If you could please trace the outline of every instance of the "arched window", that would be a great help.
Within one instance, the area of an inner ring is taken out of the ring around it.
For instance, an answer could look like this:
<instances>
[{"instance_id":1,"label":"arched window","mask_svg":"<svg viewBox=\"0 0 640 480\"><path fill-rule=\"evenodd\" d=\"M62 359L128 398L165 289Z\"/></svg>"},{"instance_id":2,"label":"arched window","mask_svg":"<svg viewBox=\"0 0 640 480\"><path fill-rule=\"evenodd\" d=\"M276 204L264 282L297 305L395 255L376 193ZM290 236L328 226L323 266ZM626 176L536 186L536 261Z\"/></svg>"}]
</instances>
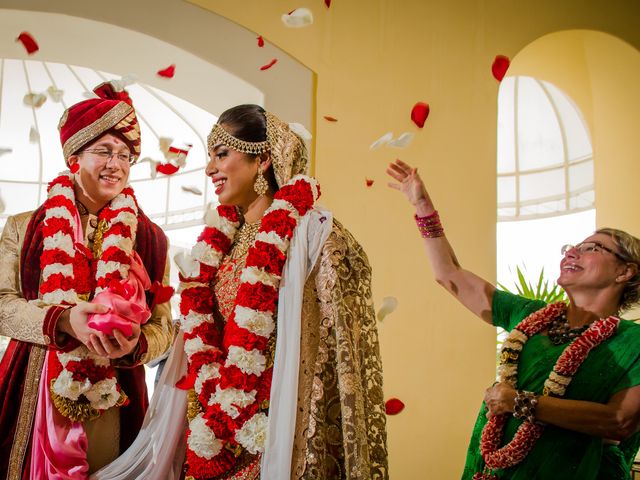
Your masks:
<instances>
[{"instance_id":1,"label":"arched window","mask_svg":"<svg viewBox=\"0 0 640 480\"><path fill-rule=\"evenodd\" d=\"M535 283L542 268L547 279L554 282L559 272L559 249L562 244L575 242L591 233L595 227L593 154L588 128L579 109L565 93L549 82L525 76L505 77L501 84L498 97L497 178L498 193L497 256L497 277L499 282L509 287L515 279L515 266L524 267L531 283Z\"/></svg>"}]
</instances>

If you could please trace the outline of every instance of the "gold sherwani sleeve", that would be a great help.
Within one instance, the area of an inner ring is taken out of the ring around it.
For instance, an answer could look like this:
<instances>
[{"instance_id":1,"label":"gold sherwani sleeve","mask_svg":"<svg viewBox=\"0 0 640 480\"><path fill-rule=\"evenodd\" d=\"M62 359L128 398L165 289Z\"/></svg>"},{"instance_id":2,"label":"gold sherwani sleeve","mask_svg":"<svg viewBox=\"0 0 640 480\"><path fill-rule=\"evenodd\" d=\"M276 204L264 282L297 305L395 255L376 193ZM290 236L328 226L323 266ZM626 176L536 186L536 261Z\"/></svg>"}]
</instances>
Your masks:
<instances>
[{"instance_id":1,"label":"gold sherwani sleeve","mask_svg":"<svg viewBox=\"0 0 640 480\"><path fill-rule=\"evenodd\" d=\"M169 301L154 306L150 319L142 326L141 331L145 336L147 343L147 351L140 358L141 363L147 363L161 356L168 350L172 343L174 338L174 327L172 321L171 306ZM170 275L170 263L167 257L163 279L163 285L168 287Z\"/></svg>"},{"instance_id":2,"label":"gold sherwani sleeve","mask_svg":"<svg viewBox=\"0 0 640 480\"><path fill-rule=\"evenodd\" d=\"M377 332L371 292L371 270L365 253L351 234L339 222L334 221L333 230L323 248L321 257L305 286L302 316L301 351L298 396L298 406L292 465L292 479L324 480L343 479L353 480L388 479L388 470L386 436L386 420L382 387L382 370Z\"/></svg>"},{"instance_id":3,"label":"gold sherwani sleeve","mask_svg":"<svg viewBox=\"0 0 640 480\"><path fill-rule=\"evenodd\" d=\"M20 254L23 240L32 212L28 212L9 217L2 232L0 239L0 334L19 340L44 345L46 344L43 332L43 324L47 310L47 307L40 307L24 299L21 289L20 274Z\"/></svg>"}]
</instances>

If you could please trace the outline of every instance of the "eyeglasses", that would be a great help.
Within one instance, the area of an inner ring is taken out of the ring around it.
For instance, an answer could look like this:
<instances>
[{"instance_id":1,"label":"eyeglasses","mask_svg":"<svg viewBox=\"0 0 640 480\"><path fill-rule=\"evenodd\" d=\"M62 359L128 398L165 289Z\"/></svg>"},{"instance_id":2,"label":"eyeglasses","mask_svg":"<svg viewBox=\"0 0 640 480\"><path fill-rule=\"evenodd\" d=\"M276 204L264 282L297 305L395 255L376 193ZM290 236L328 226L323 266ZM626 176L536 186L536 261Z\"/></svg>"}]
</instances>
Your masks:
<instances>
[{"instance_id":1,"label":"eyeglasses","mask_svg":"<svg viewBox=\"0 0 640 480\"><path fill-rule=\"evenodd\" d=\"M108 162L112 158L115 156L120 163L127 163L131 165L135 163L136 157L128 153L117 153L107 149L88 149L81 152L82 153L86 152L91 153Z\"/></svg>"},{"instance_id":2,"label":"eyeglasses","mask_svg":"<svg viewBox=\"0 0 640 480\"><path fill-rule=\"evenodd\" d=\"M588 242L583 242L576 245L567 244L561 247L561 253L563 256L566 255L569 250L575 249L580 255L587 253L600 252L605 251L610 253L623 262L628 263L628 260L623 257L622 255L610 248L605 246L599 242L590 241Z\"/></svg>"}]
</instances>

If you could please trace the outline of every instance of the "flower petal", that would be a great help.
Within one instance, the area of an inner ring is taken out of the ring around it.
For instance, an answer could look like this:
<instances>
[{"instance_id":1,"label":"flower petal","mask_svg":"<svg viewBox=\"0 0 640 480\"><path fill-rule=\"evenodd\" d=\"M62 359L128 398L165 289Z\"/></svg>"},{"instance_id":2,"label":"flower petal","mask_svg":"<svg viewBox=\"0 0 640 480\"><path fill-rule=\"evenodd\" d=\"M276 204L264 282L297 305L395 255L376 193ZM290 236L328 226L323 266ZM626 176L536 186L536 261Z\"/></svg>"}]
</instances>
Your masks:
<instances>
[{"instance_id":1,"label":"flower petal","mask_svg":"<svg viewBox=\"0 0 640 480\"><path fill-rule=\"evenodd\" d=\"M377 311L377 317L378 321L382 322L386 316L393 312L397 308L398 302L397 297L384 297L383 299L381 308Z\"/></svg>"},{"instance_id":2,"label":"flower petal","mask_svg":"<svg viewBox=\"0 0 640 480\"><path fill-rule=\"evenodd\" d=\"M423 102L417 102L414 106L411 112L411 119L419 128L423 128L425 122L430 112L430 108L428 104Z\"/></svg>"},{"instance_id":3,"label":"flower petal","mask_svg":"<svg viewBox=\"0 0 640 480\"><path fill-rule=\"evenodd\" d=\"M510 61L509 58L503 55L497 55L494 60L491 68L493 77L500 82L504 77L510 65Z\"/></svg>"},{"instance_id":4,"label":"flower petal","mask_svg":"<svg viewBox=\"0 0 640 480\"><path fill-rule=\"evenodd\" d=\"M399 413L403 410L405 406L403 402L399 399L395 398L391 398L385 402L385 413L388 415L395 415Z\"/></svg>"},{"instance_id":5,"label":"flower petal","mask_svg":"<svg viewBox=\"0 0 640 480\"><path fill-rule=\"evenodd\" d=\"M27 32L21 32L19 36L17 37L16 41L20 41L23 45L29 55L31 55L35 53L39 50L39 46L33 36Z\"/></svg>"},{"instance_id":6,"label":"flower petal","mask_svg":"<svg viewBox=\"0 0 640 480\"><path fill-rule=\"evenodd\" d=\"M170 300L174 293L174 288L170 286L166 286L162 284L158 281L154 281L150 288L150 292L154 294L154 304L159 304L164 303Z\"/></svg>"},{"instance_id":7,"label":"flower petal","mask_svg":"<svg viewBox=\"0 0 640 480\"><path fill-rule=\"evenodd\" d=\"M278 60L275 58L269 62L269 63L262 66L260 68L261 71L267 70L271 68L272 66L276 64Z\"/></svg>"},{"instance_id":8,"label":"flower petal","mask_svg":"<svg viewBox=\"0 0 640 480\"><path fill-rule=\"evenodd\" d=\"M313 24L313 15L310 9L304 7L298 8L288 13L281 16L282 21L287 27L294 28L300 28L308 26Z\"/></svg>"},{"instance_id":9,"label":"flower petal","mask_svg":"<svg viewBox=\"0 0 640 480\"><path fill-rule=\"evenodd\" d=\"M416 135L412 133L406 132L400 135L397 139L394 139L388 142L388 146L399 148L404 148L408 146Z\"/></svg>"},{"instance_id":10,"label":"flower petal","mask_svg":"<svg viewBox=\"0 0 640 480\"><path fill-rule=\"evenodd\" d=\"M371 187L373 185L374 181L374 180L366 178L366 185L367 187Z\"/></svg>"},{"instance_id":11,"label":"flower petal","mask_svg":"<svg viewBox=\"0 0 640 480\"><path fill-rule=\"evenodd\" d=\"M370 150L375 150L388 143L393 139L393 135L392 132L388 132L373 142L369 147Z\"/></svg>"},{"instance_id":12,"label":"flower petal","mask_svg":"<svg viewBox=\"0 0 640 480\"><path fill-rule=\"evenodd\" d=\"M47 92L52 101L58 103L61 101L64 93L64 91L55 87L56 86L52 85L47 88Z\"/></svg>"},{"instance_id":13,"label":"flower petal","mask_svg":"<svg viewBox=\"0 0 640 480\"><path fill-rule=\"evenodd\" d=\"M39 93L33 93L31 92L26 94L23 98L23 103L28 106L35 108L39 108L45 103L47 98L45 94Z\"/></svg>"},{"instance_id":14,"label":"flower petal","mask_svg":"<svg viewBox=\"0 0 640 480\"><path fill-rule=\"evenodd\" d=\"M40 136L38 131L33 126L30 128L29 137L29 142L32 143L38 143L40 139Z\"/></svg>"},{"instance_id":15,"label":"flower petal","mask_svg":"<svg viewBox=\"0 0 640 480\"><path fill-rule=\"evenodd\" d=\"M174 261L178 267L183 277L188 278L192 278L197 277L200 273L200 266L199 262L194 259L191 255L185 252L180 252L173 257Z\"/></svg>"},{"instance_id":16,"label":"flower petal","mask_svg":"<svg viewBox=\"0 0 640 480\"><path fill-rule=\"evenodd\" d=\"M160 173L167 175L172 175L176 173L179 169L179 167L170 163L159 163L155 166L155 170Z\"/></svg>"},{"instance_id":17,"label":"flower petal","mask_svg":"<svg viewBox=\"0 0 640 480\"><path fill-rule=\"evenodd\" d=\"M323 118L328 121L331 122L336 122L339 120L336 118L331 116L325 115Z\"/></svg>"},{"instance_id":18,"label":"flower petal","mask_svg":"<svg viewBox=\"0 0 640 480\"><path fill-rule=\"evenodd\" d=\"M158 71L156 75L167 78L173 78L175 74L175 68L176 68L175 64L173 64L168 67L164 69Z\"/></svg>"},{"instance_id":19,"label":"flower petal","mask_svg":"<svg viewBox=\"0 0 640 480\"><path fill-rule=\"evenodd\" d=\"M257 39L257 43L258 47L263 48L265 44L264 40L262 36L258 36Z\"/></svg>"},{"instance_id":20,"label":"flower petal","mask_svg":"<svg viewBox=\"0 0 640 480\"><path fill-rule=\"evenodd\" d=\"M202 196L203 194L201 190L195 186L191 185L186 186L184 185L180 187L183 191L194 194L195 195Z\"/></svg>"}]
</instances>

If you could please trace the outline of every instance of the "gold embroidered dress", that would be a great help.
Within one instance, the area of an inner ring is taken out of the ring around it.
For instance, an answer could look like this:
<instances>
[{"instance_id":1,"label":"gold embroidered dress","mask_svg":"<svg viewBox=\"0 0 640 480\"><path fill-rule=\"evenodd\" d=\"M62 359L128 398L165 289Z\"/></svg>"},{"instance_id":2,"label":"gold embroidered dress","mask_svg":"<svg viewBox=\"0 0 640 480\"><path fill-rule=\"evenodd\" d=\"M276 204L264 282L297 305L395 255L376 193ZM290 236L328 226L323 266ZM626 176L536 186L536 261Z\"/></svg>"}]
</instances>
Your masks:
<instances>
[{"instance_id":1,"label":"gold embroidered dress","mask_svg":"<svg viewBox=\"0 0 640 480\"><path fill-rule=\"evenodd\" d=\"M321 255L304 286L300 348L300 360L295 431L291 472L291 479L321 480L346 479L355 480L388 479L385 417L382 387L382 372L375 318L371 297L371 269L365 253L351 234L335 219L332 230L323 246ZM259 223L242 225L231 252L221 264L214 287L215 300L220 319L224 321L231 315L248 249L258 231ZM259 457L255 456L250 464L231 477L235 480L251 480L259 478Z\"/></svg>"}]
</instances>

